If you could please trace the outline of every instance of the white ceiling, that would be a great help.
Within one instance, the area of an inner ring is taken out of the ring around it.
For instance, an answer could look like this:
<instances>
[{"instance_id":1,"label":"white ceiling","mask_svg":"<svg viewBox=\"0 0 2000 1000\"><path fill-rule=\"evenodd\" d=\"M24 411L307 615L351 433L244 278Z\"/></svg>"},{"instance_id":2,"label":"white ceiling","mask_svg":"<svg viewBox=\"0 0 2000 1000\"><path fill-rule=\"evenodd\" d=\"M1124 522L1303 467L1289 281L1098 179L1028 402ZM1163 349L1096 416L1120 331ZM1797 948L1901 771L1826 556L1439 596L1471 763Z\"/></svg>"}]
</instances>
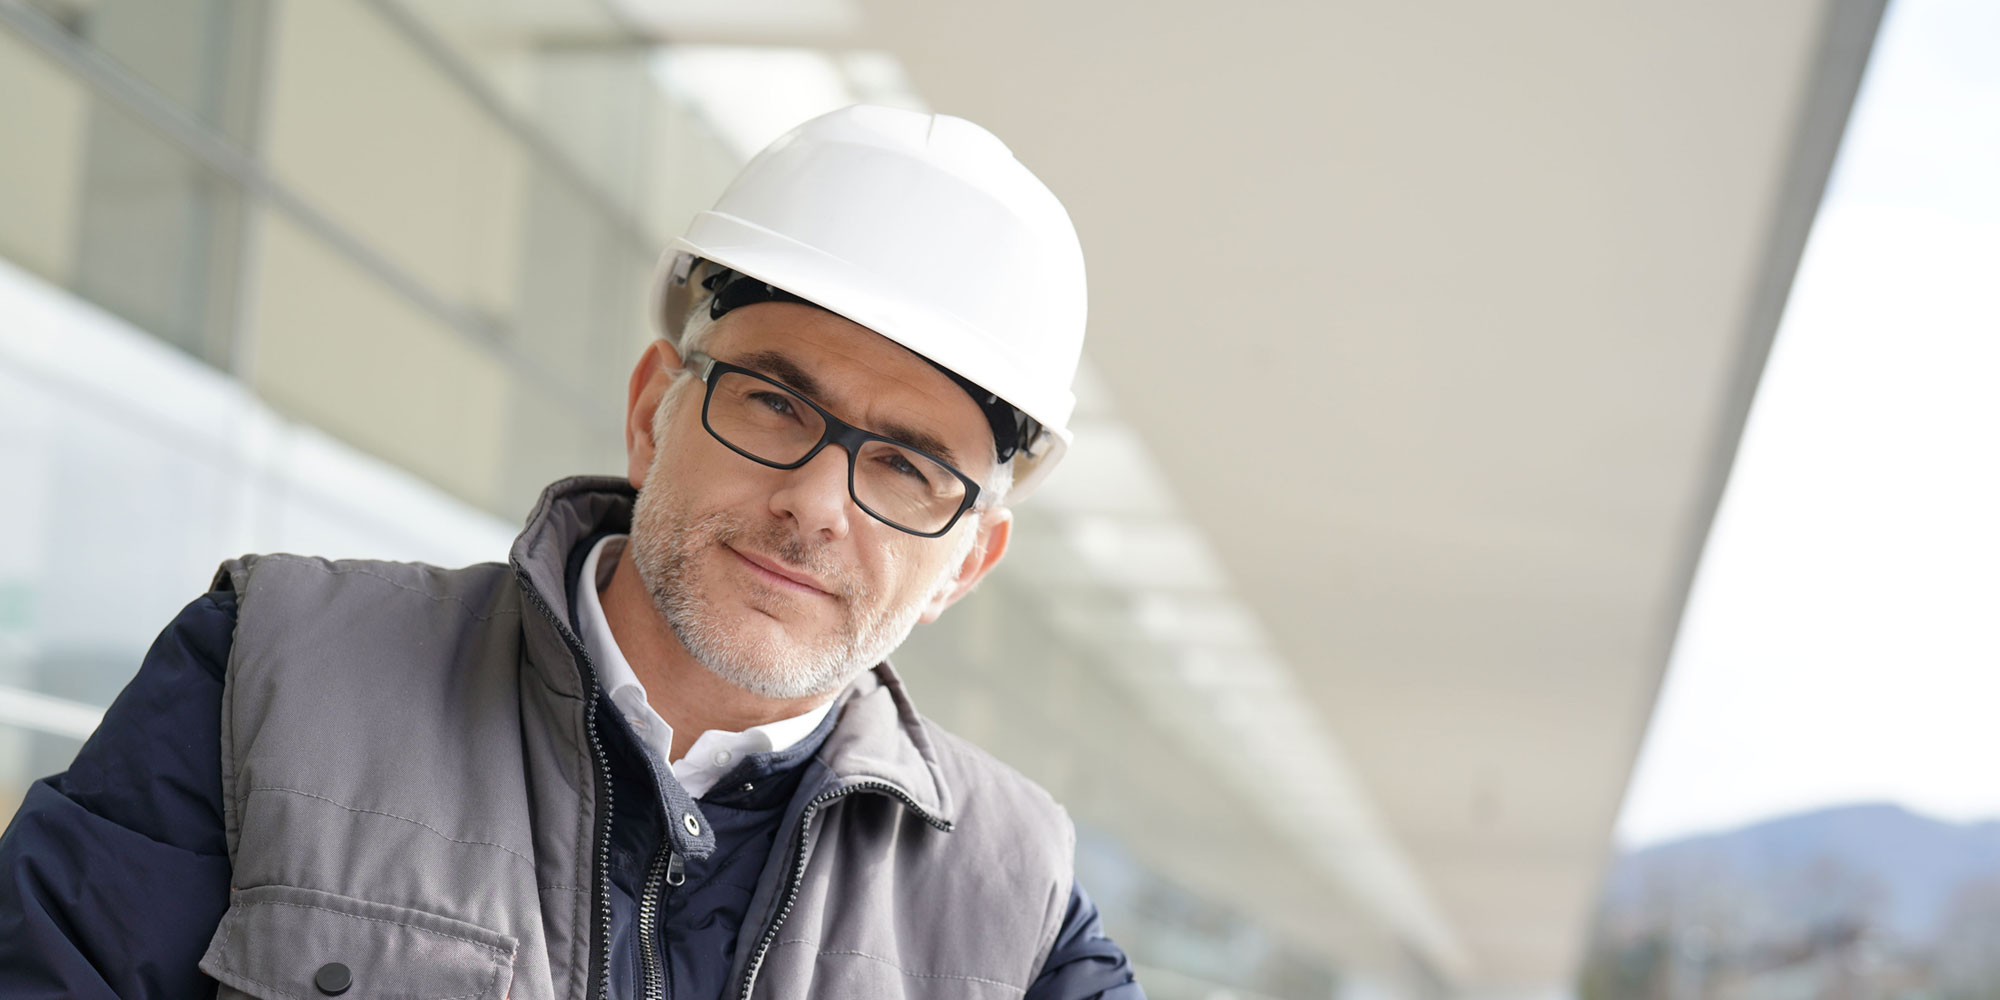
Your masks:
<instances>
[{"instance_id":1,"label":"white ceiling","mask_svg":"<svg viewBox=\"0 0 2000 1000\"><path fill-rule=\"evenodd\" d=\"M1879 14L1879 5L1790 0L1664 4L1085 3L1025 0L1000 5L864 0L866 43L896 52L931 105L990 126L1072 207L1092 270L1091 358L1116 402L1309 692L1465 951L1467 989L1539 988L1567 979L1618 806L1741 421Z\"/></svg>"},{"instance_id":2,"label":"white ceiling","mask_svg":"<svg viewBox=\"0 0 2000 1000\"><path fill-rule=\"evenodd\" d=\"M932 107L976 120L1000 135L1070 206L1092 267L1090 358L1105 389L1319 715L1447 933L1444 947L1403 926L1405 941L1467 994L1545 990L1569 978L1612 827L1716 500L1881 10L1881 0L1774 0L1631 5L1588 2L1397 4L859 0L860 16L764 22L763 40L892 51ZM1264 908L1308 940L1327 910L1293 899ZM730 42L740 35L669 20L654 22L670 38Z\"/></svg>"}]
</instances>

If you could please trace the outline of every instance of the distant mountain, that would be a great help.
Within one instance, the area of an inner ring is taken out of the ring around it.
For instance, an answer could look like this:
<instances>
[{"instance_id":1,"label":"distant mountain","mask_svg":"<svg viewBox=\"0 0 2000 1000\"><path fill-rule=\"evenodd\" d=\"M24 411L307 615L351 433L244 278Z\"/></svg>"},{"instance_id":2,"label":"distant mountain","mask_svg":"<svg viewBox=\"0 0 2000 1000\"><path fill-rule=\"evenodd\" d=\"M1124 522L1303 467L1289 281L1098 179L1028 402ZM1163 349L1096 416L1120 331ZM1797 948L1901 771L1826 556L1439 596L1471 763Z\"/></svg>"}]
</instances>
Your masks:
<instances>
[{"instance_id":1,"label":"distant mountain","mask_svg":"<svg viewBox=\"0 0 2000 1000\"><path fill-rule=\"evenodd\" d=\"M1935 1000L1990 1000L2000 996L2000 821L1957 825L1920 816L1898 806L1879 804L1826 809L1633 851L1615 861L1606 881L1577 984L1580 1000L1799 1000L1805 998L1925 997Z\"/></svg>"},{"instance_id":2,"label":"distant mountain","mask_svg":"<svg viewBox=\"0 0 2000 1000\"><path fill-rule=\"evenodd\" d=\"M1891 804L1869 804L1831 808L1772 820L1729 832L1699 836L1642 849L1615 861L1601 899L1607 917L1637 908L1657 909L1663 887L1686 895L1700 890L1735 897L1751 908L1799 917L1840 909L1864 909L1876 918L1877 930L1909 943L1933 940L1962 891L1984 883L2000 883L2000 821L1958 824L1928 818Z\"/></svg>"}]
</instances>

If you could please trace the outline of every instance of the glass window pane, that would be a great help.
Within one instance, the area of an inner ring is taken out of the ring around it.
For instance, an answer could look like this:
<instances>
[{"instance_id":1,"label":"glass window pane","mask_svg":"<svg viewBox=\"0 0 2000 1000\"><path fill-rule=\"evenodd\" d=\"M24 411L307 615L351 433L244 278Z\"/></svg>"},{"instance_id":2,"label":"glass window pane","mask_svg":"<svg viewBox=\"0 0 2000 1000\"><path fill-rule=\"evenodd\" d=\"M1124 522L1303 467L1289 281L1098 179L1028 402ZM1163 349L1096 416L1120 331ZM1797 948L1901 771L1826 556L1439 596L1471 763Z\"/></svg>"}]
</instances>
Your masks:
<instances>
[{"instance_id":1,"label":"glass window pane","mask_svg":"<svg viewBox=\"0 0 2000 1000\"><path fill-rule=\"evenodd\" d=\"M0 94L8 95L7 109L0 120L0 200L0 254L52 280L66 283L74 248L75 215L81 188L79 177L88 105L88 93L60 67L16 36L0 30Z\"/></svg>"},{"instance_id":2,"label":"glass window pane","mask_svg":"<svg viewBox=\"0 0 2000 1000\"><path fill-rule=\"evenodd\" d=\"M267 6L264 0L35 0L33 5L74 35L112 58L170 102L239 143L247 144L254 121L261 43Z\"/></svg>"},{"instance_id":3,"label":"glass window pane","mask_svg":"<svg viewBox=\"0 0 2000 1000\"><path fill-rule=\"evenodd\" d=\"M266 4L259 0L36 0L36 8L120 64L173 104L241 144L247 144L256 113L256 86Z\"/></svg>"},{"instance_id":4,"label":"glass window pane","mask_svg":"<svg viewBox=\"0 0 2000 1000\"><path fill-rule=\"evenodd\" d=\"M536 164L528 190L518 285L520 347L537 371L547 373L574 394L614 394L651 335L645 315L652 258L640 249L560 172L544 164Z\"/></svg>"},{"instance_id":5,"label":"glass window pane","mask_svg":"<svg viewBox=\"0 0 2000 1000\"><path fill-rule=\"evenodd\" d=\"M99 100L93 103L87 131L82 209L80 213L75 281L77 290L90 299L217 367L228 368L241 229L242 198L234 183L209 170L124 113Z\"/></svg>"}]
</instances>

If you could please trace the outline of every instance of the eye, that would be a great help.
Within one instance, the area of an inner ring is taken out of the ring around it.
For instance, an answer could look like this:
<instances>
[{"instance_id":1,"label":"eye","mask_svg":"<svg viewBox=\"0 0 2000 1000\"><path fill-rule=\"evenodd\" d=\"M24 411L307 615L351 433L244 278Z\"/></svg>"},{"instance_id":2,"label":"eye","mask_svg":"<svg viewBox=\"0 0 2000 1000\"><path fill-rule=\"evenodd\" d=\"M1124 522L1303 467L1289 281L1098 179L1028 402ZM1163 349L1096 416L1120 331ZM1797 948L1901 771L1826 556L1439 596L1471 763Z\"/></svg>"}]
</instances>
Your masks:
<instances>
[{"instance_id":1,"label":"eye","mask_svg":"<svg viewBox=\"0 0 2000 1000\"><path fill-rule=\"evenodd\" d=\"M788 394L772 391L760 391L749 394L751 400L774 413L789 416L796 416L797 412L795 402Z\"/></svg>"},{"instance_id":2,"label":"eye","mask_svg":"<svg viewBox=\"0 0 2000 1000\"><path fill-rule=\"evenodd\" d=\"M910 462L902 452L891 449L885 452L879 461L898 474L911 480L915 483L928 486L929 480L920 468Z\"/></svg>"}]
</instances>

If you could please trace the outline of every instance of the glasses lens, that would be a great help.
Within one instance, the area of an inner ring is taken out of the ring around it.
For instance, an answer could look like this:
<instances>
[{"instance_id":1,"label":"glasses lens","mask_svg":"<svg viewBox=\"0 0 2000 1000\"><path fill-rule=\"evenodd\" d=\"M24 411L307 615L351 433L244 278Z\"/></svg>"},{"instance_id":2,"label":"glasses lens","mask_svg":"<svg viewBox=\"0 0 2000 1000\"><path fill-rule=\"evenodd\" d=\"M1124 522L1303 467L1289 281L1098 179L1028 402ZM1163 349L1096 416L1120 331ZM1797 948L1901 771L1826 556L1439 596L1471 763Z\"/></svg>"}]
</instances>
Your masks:
<instances>
[{"instance_id":1,"label":"glasses lens","mask_svg":"<svg viewBox=\"0 0 2000 1000\"><path fill-rule=\"evenodd\" d=\"M967 492L964 482L948 467L911 449L879 440L866 442L855 457L853 482L856 498L876 516L900 526L922 533L938 531L960 511Z\"/></svg>"},{"instance_id":2,"label":"glasses lens","mask_svg":"<svg viewBox=\"0 0 2000 1000\"><path fill-rule=\"evenodd\" d=\"M711 431L726 442L761 459L780 464L797 462L820 441L825 425L819 413L798 396L771 382L738 372L725 372L715 377L706 415Z\"/></svg>"},{"instance_id":3,"label":"glasses lens","mask_svg":"<svg viewBox=\"0 0 2000 1000\"><path fill-rule=\"evenodd\" d=\"M826 421L812 405L776 383L743 372L725 371L714 376L706 414L708 427L722 441L765 462L786 467L803 459L823 438ZM964 507L967 491L964 481L950 468L908 447L871 439L852 457L854 498L874 517L920 535L941 531Z\"/></svg>"}]
</instances>

